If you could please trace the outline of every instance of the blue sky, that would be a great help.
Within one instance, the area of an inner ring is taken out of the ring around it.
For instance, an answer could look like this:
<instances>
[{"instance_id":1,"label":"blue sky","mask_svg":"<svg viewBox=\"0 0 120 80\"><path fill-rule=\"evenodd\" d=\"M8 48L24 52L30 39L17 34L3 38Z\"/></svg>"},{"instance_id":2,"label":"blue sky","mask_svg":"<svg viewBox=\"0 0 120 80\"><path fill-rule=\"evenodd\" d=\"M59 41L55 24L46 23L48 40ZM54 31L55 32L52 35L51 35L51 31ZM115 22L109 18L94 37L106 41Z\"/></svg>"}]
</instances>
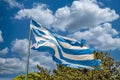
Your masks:
<instances>
[{"instance_id":1,"label":"blue sky","mask_svg":"<svg viewBox=\"0 0 120 80\"><path fill-rule=\"evenodd\" d=\"M35 0L0 0L0 80L9 80L19 74L24 73L25 73L26 58L28 42L28 36L30 21L30 16L32 17L43 25L47 28L52 32L62 35L74 38L78 40L82 40L80 39L82 38L86 39L88 45L93 48L100 51L105 51L109 52L111 56L116 60L114 61L118 61L120 56L120 9L119 0L67 0L39 0L41 1ZM31 50L30 67L30 71L37 71L36 66L38 64L49 69L52 69L56 67L55 63L53 62L51 57L48 53L44 53Z\"/></svg>"}]
</instances>

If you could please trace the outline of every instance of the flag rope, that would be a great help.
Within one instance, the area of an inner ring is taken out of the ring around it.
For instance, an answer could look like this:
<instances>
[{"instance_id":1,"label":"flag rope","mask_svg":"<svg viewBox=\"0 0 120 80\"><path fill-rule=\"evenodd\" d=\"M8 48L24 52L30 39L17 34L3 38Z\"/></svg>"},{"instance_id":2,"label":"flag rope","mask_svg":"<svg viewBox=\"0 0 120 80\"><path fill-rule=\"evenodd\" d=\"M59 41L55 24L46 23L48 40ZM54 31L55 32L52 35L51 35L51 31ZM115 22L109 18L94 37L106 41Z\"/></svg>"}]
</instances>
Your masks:
<instances>
[{"instance_id":1,"label":"flag rope","mask_svg":"<svg viewBox=\"0 0 120 80\"><path fill-rule=\"evenodd\" d=\"M29 28L29 32L28 41L28 51L26 64L26 73L25 80L28 80L28 74L29 68L29 64L30 52L30 47L31 43L30 45L31 41L31 28ZM31 24L31 21L30 22Z\"/></svg>"}]
</instances>

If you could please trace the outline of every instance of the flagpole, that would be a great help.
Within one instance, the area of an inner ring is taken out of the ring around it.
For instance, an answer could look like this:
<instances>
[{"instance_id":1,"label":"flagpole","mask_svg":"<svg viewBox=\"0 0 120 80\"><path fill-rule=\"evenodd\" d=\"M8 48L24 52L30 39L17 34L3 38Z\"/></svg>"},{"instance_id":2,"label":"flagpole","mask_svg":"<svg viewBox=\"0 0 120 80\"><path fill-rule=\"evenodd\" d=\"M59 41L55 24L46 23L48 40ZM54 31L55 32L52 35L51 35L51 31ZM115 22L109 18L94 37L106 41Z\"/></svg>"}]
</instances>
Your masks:
<instances>
[{"instance_id":1,"label":"flagpole","mask_svg":"<svg viewBox=\"0 0 120 80\"><path fill-rule=\"evenodd\" d=\"M31 43L30 45L31 41L31 28L29 28L29 32L28 41L28 51L26 64L26 73L25 80L28 80L28 74L29 68L29 64L30 52L30 47ZM31 21L30 22L31 24Z\"/></svg>"}]
</instances>

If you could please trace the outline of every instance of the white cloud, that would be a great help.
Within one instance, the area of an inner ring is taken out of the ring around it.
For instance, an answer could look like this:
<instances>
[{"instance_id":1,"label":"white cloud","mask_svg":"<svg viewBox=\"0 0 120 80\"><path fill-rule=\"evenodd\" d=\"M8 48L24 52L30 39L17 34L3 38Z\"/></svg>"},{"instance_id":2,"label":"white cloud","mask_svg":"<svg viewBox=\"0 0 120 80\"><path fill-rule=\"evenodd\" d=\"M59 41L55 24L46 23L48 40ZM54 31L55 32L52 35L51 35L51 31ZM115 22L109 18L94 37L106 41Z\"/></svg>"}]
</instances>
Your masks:
<instances>
[{"instance_id":1,"label":"white cloud","mask_svg":"<svg viewBox=\"0 0 120 80\"><path fill-rule=\"evenodd\" d=\"M45 67L49 69L51 69L55 68L55 64L52 59L52 57L48 54L50 53L45 52L41 52L34 50L31 49L30 56L31 56L30 59L31 70L35 70L37 64L38 64ZM15 54L20 57L22 57L22 59L26 60L27 55L25 54L28 54L28 40L26 39L16 39L16 40L12 42L12 51L17 53Z\"/></svg>"},{"instance_id":2,"label":"white cloud","mask_svg":"<svg viewBox=\"0 0 120 80\"><path fill-rule=\"evenodd\" d=\"M0 77L0 80L12 80L12 78L9 78L7 77L8 78L4 77L6 78L2 77L4 78Z\"/></svg>"},{"instance_id":3,"label":"white cloud","mask_svg":"<svg viewBox=\"0 0 120 80\"><path fill-rule=\"evenodd\" d=\"M0 55L3 54L1 55L8 53L9 49L7 47L1 50L0 51Z\"/></svg>"},{"instance_id":4,"label":"white cloud","mask_svg":"<svg viewBox=\"0 0 120 80\"><path fill-rule=\"evenodd\" d=\"M25 70L25 66L22 66L26 64L25 61L23 61L17 58L0 58L0 66L1 64L0 69L0 74L13 74L17 73L15 74L22 72L26 71Z\"/></svg>"},{"instance_id":5,"label":"white cloud","mask_svg":"<svg viewBox=\"0 0 120 80\"><path fill-rule=\"evenodd\" d=\"M5 77L2 78L1 76L0 80L12 80L12 78L3 78Z\"/></svg>"},{"instance_id":6,"label":"white cloud","mask_svg":"<svg viewBox=\"0 0 120 80\"><path fill-rule=\"evenodd\" d=\"M42 4L36 5L38 6L31 8L33 9L23 9L19 11L15 17L17 19L21 19L25 17L30 17L30 16L34 18L42 24L46 26L53 27L53 29L57 30L73 32L73 31L77 31L81 29L86 28L94 27L102 23L110 22L117 19L119 16L120 15L116 14L115 10L111 10L110 8L101 8L98 4L96 0L82 0L78 1L73 1L72 5L68 7L69 6L61 7L63 8L58 8L56 12L55 13L56 14L52 14L53 12L46 7L46 5Z\"/></svg>"},{"instance_id":7,"label":"white cloud","mask_svg":"<svg viewBox=\"0 0 120 80\"><path fill-rule=\"evenodd\" d=\"M100 24L102 23L109 22L115 20L120 16L118 15L117 15L115 11L110 9L111 8L100 8L95 0L81 0L79 1L74 1L70 7L68 7L66 6L58 9L55 14L56 20L54 23L54 28L65 31L66 30L71 32L72 31L77 31L81 29L86 28L95 27L95 26Z\"/></svg>"},{"instance_id":8,"label":"white cloud","mask_svg":"<svg viewBox=\"0 0 120 80\"><path fill-rule=\"evenodd\" d=\"M17 39L13 41L12 44L12 51L15 52L16 52L21 55L25 56L28 52L28 40L27 39L23 39L19 40L21 39Z\"/></svg>"},{"instance_id":9,"label":"white cloud","mask_svg":"<svg viewBox=\"0 0 120 80\"><path fill-rule=\"evenodd\" d=\"M88 43L92 45L97 49L102 50L100 49L105 50L111 50L120 49L120 38L119 37L117 38L114 36L118 36L119 33L114 29L112 27L110 23L105 23L105 24L98 26L94 28L90 28L90 29L83 32L78 31L78 32L73 33L75 34L68 35L75 38L79 40L83 38L87 40Z\"/></svg>"},{"instance_id":10,"label":"white cloud","mask_svg":"<svg viewBox=\"0 0 120 80\"><path fill-rule=\"evenodd\" d=\"M13 41L12 44L12 51L16 53L16 54L13 55L17 57L16 58L12 57L13 58L0 58L0 66L1 64L0 69L0 74L14 74L25 73L26 63L27 57L26 53L27 55L28 44L28 40L26 39L17 39ZM32 71L36 71L34 72L38 71L37 66L36 68L37 64L43 67L48 69L52 69L56 68L56 66L52 59L52 57L48 54L50 53L42 52L41 52L34 50L31 49L29 63L29 72Z\"/></svg>"},{"instance_id":11,"label":"white cloud","mask_svg":"<svg viewBox=\"0 0 120 80\"><path fill-rule=\"evenodd\" d=\"M9 51L7 47L1 50L0 51L0 55L3 54L9 53L7 52ZM3 42L4 41L2 35L2 31L0 29L0 42Z\"/></svg>"},{"instance_id":12,"label":"white cloud","mask_svg":"<svg viewBox=\"0 0 120 80\"><path fill-rule=\"evenodd\" d=\"M19 58L0 58L0 66L1 64L0 69L0 74L14 74L25 73L26 65L26 58L21 59ZM36 66L37 66L37 64L45 68L51 69L55 68L55 64L53 63L51 59L48 59L51 57L46 58L48 57L42 56L37 57L39 56L36 57L32 58L34 57L30 58L29 63L29 72L33 71L34 73L34 71L37 72L38 72L38 70ZM42 62L44 63L41 63ZM48 63L50 64L47 64Z\"/></svg>"},{"instance_id":13,"label":"white cloud","mask_svg":"<svg viewBox=\"0 0 120 80\"><path fill-rule=\"evenodd\" d=\"M95 48L108 49L113 49L111 50L118 49L119 47L119 38L116 38L116 37L118 34L118 32L113 28L109 22L111 22L119 18L119 15L113 10L109 8L105 7L101 7L99 6L100 2L98 2L95 0L79 0L77 1L73 1L72 5L70 6L65 6L56 10L55 14L49 9L48 9L46 5L42 4L39 4L31 9L23 9L18 12L15 17L17 19L22 19L22 18L31 16L42 24L46 26L50 26L48 27L52 29L52 30L61 31L65 31L74 33L71 35L74 36L76 38L80 39L85 37L87 41L91 44L95 46ZM88 30L80 32L78 31L81 29L88 29ZM79 37L78 35L79 33ZM115 45L116 44L118 45Z\"/></svg>"},{"instance_id":14,"label":"white cloud","mask_svg":"<svg viewBox=\"0 0 120 80\"><path fill-rule=\"evenodd\" d=\"M0 29L0 42L3 42L2 31Z\"/></svg>"},{"instance_id":15,"label":"white cloud","mask_svg":"<svg viewBox=\"0 0 120 80\"><path fill-rule=\"evenodd\" d=\"M23 8L23 5L17 2L15 1L17 0L3 0L8 3L11 8L15 7L22 8Z\"/></svg>"},{"instance_id":16,"label":"white cloud","mask_svg":"<svg viewBox=\"0 0 120 80\"><path fill-rule=\"evenodd\" d=\"M51 10L50 10L46 7L47 6L43 4L39 4L35 6L31 9L22 9L19 11L15 17L17 19L21 19L25 17L31 18L29 17L31 17L36 20L40 22L42 24L46 26L47 26L53 23L54 19L54 17Z\"/></svg>"}]
</instances>

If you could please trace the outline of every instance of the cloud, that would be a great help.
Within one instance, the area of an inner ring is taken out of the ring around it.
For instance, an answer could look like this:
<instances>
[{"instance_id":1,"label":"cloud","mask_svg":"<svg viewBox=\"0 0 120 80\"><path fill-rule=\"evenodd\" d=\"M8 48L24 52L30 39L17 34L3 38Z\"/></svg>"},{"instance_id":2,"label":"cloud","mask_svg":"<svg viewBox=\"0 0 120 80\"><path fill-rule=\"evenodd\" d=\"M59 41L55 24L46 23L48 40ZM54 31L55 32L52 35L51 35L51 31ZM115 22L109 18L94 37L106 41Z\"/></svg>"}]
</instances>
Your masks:
<instances>
[{"instance_id":1,"label":"cloud","mask_svg":"<svg viewBox=\"0 0 120 80\"><path fill-rule=\"evenodd\" d=\"M35 68L37 64L38 64L45 67L49 69L55 68L55 64L52 59L52 58L49 53L45 52L41 52L34 50L31 49L30 52L31 50L30 54L31 58L30 56L30 63L33 68L34 66L33 70ZM28 40L26 39L17 39L13 41L12 44L12 51L15 52L16 52L16 56L17 56L21 57L22 55L22 59L26 60L27 55L25 54L28 54Z\"/></svg>"},{"instance_id":2,"label":"cloud","mask_svg":"<svg viewBox=\"0 0 120 80\"><path fill-rule=\"evenodd\" d=\"M110 9L111 8L101 8L97 3L95 0L89 0L91 1L85 0L81 0L79 1L74 1L70 7L66 6L58 9L55 14L56 20L54 23L54 28L61 30L66 31L66 30L70 32L77 31L81 29L94 27L102 23L110 22L117 19L120 16L118 15L117 15L115 11Z\"/></svg>"},{"instance_id":3,"label":"cloud","mask_svg":"<svg viewBox=\"0 0 120 80\"><path fill-rule=\"evenodd\" d=\"M3 42L2 31L0 29L0 42Z\"/></svg>"},{"instance_id":4,"label":"cloud","mask_svg":"<svg viewBox=\"0 0 120 80\"><path fill-rule=\"evenodd\" d=\"M65 6L57 9L55 13L54 11L54 15L53 13L49 8L48 10L47 5L43 4L39 4L30 9L23 9L19 11L18 12L15 16L16 19L21 19L26 17L30 17L31 16L43 25L46 26L47 26L53 30L58 31L69 32L69 34L73 37L78 39L85 38L86 38L87 41L91 43L90 44L95 46L96 49L100 48L103 49L110 49L114 50L119 48L119 41L120 39L117 37L116 36L120 33L113 28L112 27L110 23L111 22L118 19L119 17L119 15L113 10L107 7L102 7L100 6L102 3L95 0L79 0L75 1L72 1L74 2L70 5L72 6ZM83 29L86 29L83 31L79 31ZM71 34L72 33L74 34ZM115 45L116 44L118 45Z\"/></svg>"},{"instance_id":5,"label":"cloud","mask_svg":"<svg viewBox=\"0 0 120 80\"><path fill-rule=\"evenodd\" d=\"M28 53L28 40L26 39L17 39L13 41L12 42L12 51L15 52L16 52L21 55L24 56Z\"/></svg>"},{"instance_id":6,"label":"cloud","mask_svg":"<svg viewBox=\"0 0 120 80\"><path fill-rule=\"evenodd\" d=\"M0 80L12 80L12 78L0 78Z\"/></svg>"},{"instance_id":7,"label":"cloud","mask_svg":"<svg viewBox=\"0 0 120 80\"><path fill-rule=\"evenodd\" d=\"M80 31L76 32L73 34L72 34L68 36L73 37L79 40L83 38L87 40L88 43L94 46L94 48L101 50L111 50L120 49L120 38L119 37L115 37L119 35L119 32L112 28L112 25L109 23L105 23L102 25L97 26L94 28L92 28L88 30L83 31L85 32Z\"/></svg>"},{"instance_id":8,"label":"cloud","mask_svg":"<svg viewBox=\"0 0 120 80\"><path fill-rule=\"evenodd\" d=\"M7 77L4 78L0 77L0 80L12 80L12 78L5 78Z\"/></svg>"},{"instance_id":9,"label":"cloud","mask_svg":"<svg viewBox=\"0 0 120 80\"><path fill-rule=\"evenodd\" d=\"M23 8L23 5L17 2L15 1L17 0L3 0L8 3L11 8L15 7L19 8Z\"/></svg>"},{"instance_id":10,"label":"cloud","mask_svg":"<svg viewBox=\"0 0 120 80\"><path fill-rule=\"evenodd\" d=\"M116 14L115 10L111 10L110 8L101 8L97 2L96 0L82 0L78 1L73 1L72 5L71 6L67 6L60 8L57 9L54 15L53 13L50 9L49 10L45 4L39 4L36 6L30 9L23 9L18 12L15 16L16 19L21 19L25 17L30 17L30 16L34 18L42 24L46 26L53 27L52 29L54 29L58 31L66 31L73 32L77 31L81 29L94 27L101 24L102 23L110 22L117 19L119 16L120 15Z\"/></svg>"},{"instance_id":11,"label":"cloud","mask_svg":"<svg viewBox=\"0 0 120 80\"><path fill-rule=\"evenodd\" d=\"M17 39L13 41L12 44L12 52L16 54L13 55L16 57L4 58L0 58L0 66L1 64L0 68L0 72L1 76L3 74L12 74L10 75L14 74L25 73L26 63L27 57L26 53L27 55L28 44L28 40L26 39ZM38 72L38 69L36 68L37 64L43 67L48 69L52 69L56 68L56 64L53 62L52 58L49 53L45 52L41 52L34 50L31 49L29 63L29 72L32 71L34 72Z\"/></svg>"},{"instance_id":12,"label":"cloud","mask_svg":"<svg viewBox=\"0 0 120 80\"><path fill-rule=\"evenodd\" d=\"M1 64L0 69L0 75L5 74L9 74L10 75L14 74L15 75L21 73L25 73L26 65L26 58L21 58L23 59L17 58L0 58L0 66ZM52 69L55 68L55 64L51 61L53 60L47 59L48 58L44 56L40 56L38 57L30 58L29 63L29 72L33 71L34 72L38 72L38 69L36 68L37 64L44 67L45 68ZM42 64L40 62L43 62ZM44 65L41 65L43 64L44 62ZM48 62L49 64L50 65L47 64ZM50 67L51 64L51 68ZM46 66L47 65L49 66Z\"/></svg>"},{"instance_id":13,"label":"cloud","mask_svg":"<svg viewBox=\"0 0 120 80\"><path fill-rule=\"evenodd\" d=\"M0 55L2 55L8 53L9 49L7 47L1 50L0 51ZM2 35L2 31L0 29L0 42L3 42L4 41Z\"/></svg>"},{"instance_id":14,"label":"cloud","mask_svg":"<svg viewBox=\"0 0 120 80\"><path fill-rule=\"evenodd\" d=\"M8 53L9 49L7 47L1 50L0 51L0 55L3 54L1 55Z\"/></svg>"},{"instance_id":15,"label":"cloud","mask_svg":"<svg viewBox=\"0 0 120 80\"><path fill-rule=\"evenodd\" d=\"M53 23L54 19L54 17L51 10L48 9L45 4L39 4L35 5L32 9L22 9L16 14L18 15L15 15L16 20L17 19L21 19L25 17L30 18L31 17L36 20L40 22L42 24L46 26L47 26Z\"/></svg>"},{"instance_id":16,"label":"cloud","mask_svg":"<svg viewBox=\"0 0 120 80\"><path fill-rule=\"evenodd\" d=\"M26 64L25 61L21 61L20 59L16 58L0 58L0 66L1 64L0 69L0 74L13 74L17 73L15 74L22 72L26 71L25 70L25 66L22 66Z\"/></svg>"}]
</instances>

